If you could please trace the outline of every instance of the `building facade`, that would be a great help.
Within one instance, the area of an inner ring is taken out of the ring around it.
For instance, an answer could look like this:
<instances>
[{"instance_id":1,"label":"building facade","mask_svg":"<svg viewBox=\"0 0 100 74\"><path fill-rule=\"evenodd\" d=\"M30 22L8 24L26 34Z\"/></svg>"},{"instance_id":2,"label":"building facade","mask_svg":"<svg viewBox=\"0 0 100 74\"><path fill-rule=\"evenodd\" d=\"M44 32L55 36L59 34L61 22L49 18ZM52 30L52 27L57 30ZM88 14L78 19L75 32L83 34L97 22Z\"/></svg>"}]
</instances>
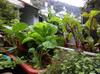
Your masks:
<instances>
[{"instance_id":1,"label":"building facade","mask_svg":"<svg viewBox=\"0 0 100 74\"><path fill-rule=\"evenodd\" d=\"M20 16L19 17L21 22L23 22L27 24L31 25L39 21L38 11L39 9L32 4L31 0L8 0L9 2L13 4L18 8L20 13L19 12Z\"/></svg>"}]
</instances>

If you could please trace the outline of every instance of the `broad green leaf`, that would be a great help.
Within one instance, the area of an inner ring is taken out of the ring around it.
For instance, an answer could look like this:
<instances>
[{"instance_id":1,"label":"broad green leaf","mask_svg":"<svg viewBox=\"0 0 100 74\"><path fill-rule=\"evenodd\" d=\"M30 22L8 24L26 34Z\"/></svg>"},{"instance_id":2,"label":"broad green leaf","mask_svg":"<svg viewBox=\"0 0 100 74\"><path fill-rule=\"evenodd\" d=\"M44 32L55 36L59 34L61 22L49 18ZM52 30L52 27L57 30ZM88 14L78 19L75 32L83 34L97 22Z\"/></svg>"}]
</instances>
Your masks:
<instances>
[{"instance_id":1,"label":"broad green leaf","mask_svg":"<svg viewBox=\"0 0 100 74\"><path fill-rule=\"evenodd\" d=\"M88 74L97 74L93 71L92 71Z\"/></svg>"},{"instance_id":2,"label":"broad green leaf","mask_svg":"<svg viewBox=\"0 0 100 74\"><path fill-rule=\"evenodd\" d=\"M94 41L94 39L90 36L89 35L86 39L88 42L93 43Z\"/></svg>"},{"instance_id":3,"label":"broad green leaf","mask_svg":"<svg viewBox=\"0 0 100 74\"><path fill-rule=\"evenodd\" d=\"M28 52L33 53L35 52L35 48L30 48L28 51Z\"/></svg>"},{"instance_id":4,"label":"broad green leaf","mask_svg":"<svg viewBox=\"0 0 100 74\"><path fill-rule=\"evenodd\" d=\"M55 48L57 45L56 41L45 41L44 43L43 41L43 46L46 48Z\"/></svg>"},{"instance_id":5,"label":"broad green leaf","mask_svg":"<svg viewBox=\"0 0 100 74\"><path fill-rule=\"evenodd\" d=\"M55 22L59 24L61 23L61 19L60 18L56 16L53 16L49 19L51 20L47 20L52 23L53 22Z\"/></svg>"},{"instance_id":6,"label":"broad green leaf","mask_svg":"<svg viewBox=\"0 0 100 74\"><path fill-rule=\"evenodd\" d=\"M47 30L47 23L43 23L39 22L34 25L33 26L34 31L37 32L42 35L42 31L43 32Z\"/></svg>"},{"instance_id":7,"label":"broad green leaf","mask_svg":"<svg viewBox=\"0 0 100 74\"><path fill-rule=\"evenodd\" d=\"M55 35L51 35L53 36L48 36L44 39L48 40L46 41L51 40L56 40L57 38L57 36Z\"/></svg>"},{"instance_id":8,"label":"broad green leaf","mask_svg":"<svg viewBox=\"0 0 100 74\"><path fill-rule=\"evenodd\" d=\"M13 25L12 30L14 32L18 32L22 31L26 28L29 27L24 23L17 23Z\"/></svg>"},{"instance_id":9,"label":"broad green leaf","mask_svg":"<svg viewBox=\"0 0 100 74\"><path fill-rule=\"evenodd\" d=\"M71 18L69 14L65 14L63 20L61 21L65 24L69 24L71 22Z\"/></svg>"},{"instance_id":10,"label":"broad green leaf","mask_svg":"<svg viewBox=\"0 0 100 74\"><path fill-rule=\"evenodd\" d=\"M46 35L52 35L56 34L58 29L57 26L50 24L48 26L48 34Z\"/></svg>"},{"instance_id":11,"label":"broad green leaf","mask_svg":"<svg viewBox=\"0 0 100 74\"><path fill-rule=\"evenodd\" d=\"M44 41L45 39L45 37L41 36L42 35L36 32L33 32L31 35L31 36L35 41L40 43Z\"/></svg>"},{"instance_id":12,"label":"broad green leaf","mask_svg":"<svg viewBox=\"0 0 100 74\"><path fill-rule=\"evenodd\" d=\"M81 15L85 17L89 17L89 13L85 12Z\"/></svg>"},{"instance_id":13,"label":"broad green leaf","mask_svg":"<svg viewBox=\"0 0 100 74\"><path fill-rule=\"evenodd\" d=\"M90 29L91 23L91 19L90 19L86 22L86 26L89 30Z\"/></svg>"},{"instance_id":14,"label":"broad green leaf","mask_svg":"<svg viewBox=\"0 0 100 74\"><path fill-rule=\"evenodd\" d=\"M26 37L22 42L23 44L29 41L33 40L33 38L31 37Z\"/></svg>"},{"instance_id":15,"label":"broad green leaf","mask_svg":"<svg viewBox=\"0 0 100 74\"><path fill-rule=\"evenodd\" d=\"M100 68L96 68L95 70L99 73L100 73Z\"/></svg>"},{"instance_id":16,"label":"broad green leaf","mask_svg":"<svg viewBox=\"0 0 100 74\"><path fill-rule=\"evenodd\" d=\"M86 41L87 41L89 46L87 47L92 48L93 48L94 44L94 39L90 36L89 35L86 39Z\"/></svg>"},{"instance_id":17,"label":"broad green leaf","mask_svg":"<svg viewBox=\"0 0 100 74\"><path fill-rule=\"evenodd\" d=\"M34 31L38 33L42 36L44 36L44 37L48 35L52 35L56 33L57 33L57 27L51 24L47 23L42 23L38 22L40 23L35 24L33 28L34 28Z\"/></svg>"},{"instance_id":18,"label":"broad green leaf","mask_svg":"<svg viewBox=\"0 0 100 74\"><path fill-rule=\"evenodd\" d=\"M24 37L25 39L25 34L22 32L17 33L17 32L14 34L16 38L17 37L20 41L23 41Z\"/></svg>"},{"instance_id":19,"label":"broad green leaf","mask_svg":"<svg viewBox=\"0 0 100 74\"><path fill-rule=\"evenodd\" d=\"M100 12L100 11L96 10L91 10L91 12L89 14L90 17L93 17L99 14Z\"/></svg>"},{"instance_id":20,"label":"broad green leaf","mask_svg":"<svg viewBox=\"0 0 100 74\"><path fill-rule=\"evenodd\" d=\"M2 30L7 34L12 35L13 33L14 32L10 29L5 28L5 29Z\"/></svg>"}]
</instances>

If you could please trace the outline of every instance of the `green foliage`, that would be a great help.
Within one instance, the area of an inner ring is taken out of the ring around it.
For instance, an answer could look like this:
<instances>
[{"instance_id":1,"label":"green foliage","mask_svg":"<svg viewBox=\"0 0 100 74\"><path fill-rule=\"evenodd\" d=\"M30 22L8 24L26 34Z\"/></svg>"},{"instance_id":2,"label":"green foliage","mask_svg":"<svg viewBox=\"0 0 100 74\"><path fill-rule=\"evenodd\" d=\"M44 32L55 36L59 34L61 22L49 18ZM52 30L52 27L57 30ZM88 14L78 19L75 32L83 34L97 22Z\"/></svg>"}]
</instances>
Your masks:
<instances>
[{"instance_id":1,"label":"green foliage","mask_svg":"<svg viewBox=\"0 0 100 74\"><path fill-rule=\"evenodd\" d=\"M53 48L57 45L56 40L56 35L55 35L57 32L57 27L51 24L47 23L38 23L34 25L33 26L33 31L29 31L27 35L26 36L26 37L23 41L23 43L25 43L31 40L33 40L39 45L41 45L45 47L46 48Z\"/></svg>"},{"instance_id":2,"label":"green foliage","mask_svg":"<svg viewBox=\"0 0 100 74\"><path fill-rule=\"evenodd\" d=\"M89 13L85 12L82 14L83 16L88 18L87 22L86 22L85 26L82 26L75 17L74 17L67 13L64 15L64 18L62 18L55 16L52 14L53 16L50 17L48 21L49 22L55 24L53 25L57 25L59 30L58 30L57 34L61 36L63 35L64 40L65 44L69 42L73 39L75 43L76 44L71 43L75 46L72 47L81 48L82 50L95 51L98 49L94 46L95 44L96 43L97 43L100 38L99 31L99 24L96 19L95 17L100 13L100 11L96 10L93 10Z\"/></svg>"},{"instance_id":3,"label":"green foliage","mask_svg":"<svg viewBox=\"0 0 100 74\"><path fill-rule=\"evenodd\" d=\"M79 37L82 35L82 31L83 29L81 25L78 21L79 20L75 19L72 15L71 17L70 14L65 14L64 17L62 24L63 22L65 26L66 24L67 29L66 29L68 32L68 28L70 30L73 35L73 37L77 38L75 39L77 40L78 39L82 39ZM78 36L79 34L80 36Z\"/></svg>"},{"instance_id":4,"label":"green foliage","mask_svg":"<svg viewBox=\"0 0 100 74\"><path fill-rule=\"evenodd\" d=\"M28 26L24 23L17 22L11 26L3 26L6 27L2 30L6 33L6 37L7 41L12 45L15 45L17 39L18 40L21 42L25 36L24 33L24 31ZM12 43L10 43L10 42L11 42Z\"/></svg>"},{"instance_id":5,"label":"green foliage","mask_svg":"<svg viewBox=\"0 0 100 74\"><path fill-rule=\"evenodd\" d=\"M12 30L13 32L17 33L22 31L26 29L25 28L29 27L24 23L17 23L13 25Z\"/></svg>"},{"instance_id":6,"label":"green foliage","mask_svg":"<svg viewBox=\"0 0 100 74\"><path fill-rule=\"evenodd\" d=\"M77 21L79 20L77 20L72 16L70 14L66 13L64 16L64 18L61 18L56 16L52 16L48 21L48 22L53 23L53 24L58 26L59 29L57 34L60 35L64 34L63 35L64 41L66 43L72 39L73 36L76 43L78 40L81 41L82 41L83 37L82 39L82 29L83 29L79 22Z\"/></svg>"},{"instance_id":7,"label":"green foliage","mask_svg":"<svg viewBox=\"0 0 100 74\"><path fill-rule=\"evenodd\" d=\"M89 47L92 47L94 43L94 41L92 37L90 36L89 38L89 35L86 39L86 40L89 44Z\"/></svg>"},{"instance_id":8,"label":"green foliage","mask_svg":"<svg viewBox=\"0 0 100 74\"><path fill-rule=\"evenodd\" d=\"M62 19L60 19L60 18L56 16L52 16L48 21L48 22L60 25L62 23Z\"/></svg>"},{"instance_id":9,"label":"green foliage","mask_svg":"<svg viewBox=\"0 0 100 74\"><path fill-rule=\"evenodd\" d=\"M41 66L41 60L40 55L39 57L37 50L36 52L35 48L30 48L28 51L29 54L32 54L32 57L31 62L35 69L36 68L40 68Z\"/></svg>"},{"instance_id":10,"label":"green foliage","mask_svg":"<svg viewBox=\"0 0 100 74\"><path fill-rule=\"evenodd\" d=\"M21 64L23 61L19 58L18 57L16 61L10 60L12 59L8 56L5 56L5 58L3 54L0 54L0 71L2 69L9 68L14 69L15 68L17 64Z\"/></svg>"},{"instance_id":11,"label":"green foliage","mask_svg":"<svg viewBox=\"0 0 100 74\"><path fill-rule=\"evenodd\" d=\"M57 34L59 37L58 36L57 41L58 45L63 46L64 46L64 42L65 38L64 40L65 37L61 35L64 35L65 30L66 31L65 27L67 27L62 24L62 19L60 17L56 16L50 12L49 11L48 18L47 22L52 23L52 24L57 26L58 28Z\"/></svg>"},{"instance_id":12,"label":"green foliage","mask_svg":"<svg viewBox=\"0 0 100 74\"><path fill-rule=\"evenodd\" d=\"M88 17L89 19L87 20L86 25L90 30L92 27L95 27L98 24L97 21L95 20L95 16L98 15L100 13L100 11L97 10L91 10L91 12L90 13L84 12L82 15L85 17ZM92 25L93 25L93 26ZM91 26L92 26L92 27Z\"/></svg>"},{"instance_id":13,"label":"green foliage","mask_svg":"<svg viewBox=\"0 0 100 74\"><path fill-rule=\"evenodd\" d=\"M100 57L99 59L100 55L100 54L95 57L88 56L80 54L81 53L71 52L73 51L69 52L63 51L59 50L61 51L56 51L56 53L54 57L54 61L53 64L52 64L49 66L48 67L46 74L99 74L100 72Z\"/></svg>"},{"instance_id":14,"label":"green foliage","mask_svg":"<svg viewBox=\"0 0 100 74\"><path fill-rule=\"evenodd\" d=\"M99 14L100 12L99 10L91 10L91 12L90 13L84 12L82 15L82 16L90 18L88 17L91 17L92 18Z\"/></svg>"},{"instance_id":15,"label":"green foliage","mask_svg":"<svg viewBox=\"0 0 100 74\"><path fill-rule=\"evenodd\" d=\"M100 12L99 10L91 10L90 13L84 12L83 15L84 17L88 17L88 19L85 24L86 24L84 28L83 26L84 30L84 34L86 34L84 36L85 40L88 44L88 48L92 50L96 50L94 45L99 42L97 41L100 39L99 34L99 26L100 28L98 21L97 23L96 17Z\"/></svg>"},{"instance_id":16,"label":"green foliage","mask_svg":"<svg viewBox=\"0 0 100 74\"><path fill-rule=\"evenodd\" d=\"M39 22L31 26L31 28L29 28L27 34L26 33L25 37L22 42L24 44L28 44L30 45L26 45L30 48L29 51L30 52L31 52L30 56L31 56L32 65L34 65L34 66L39 68L45 65L45 63L43 63L46 57L47 59L49 56L44 57L46 56L43 55L49 55L49 51L57 46L57 40L58 38L56 34L58 29L57 26L51 24L46 22ZM50 59L49 61L51 61Z\"/></svg>"},{"instance_id":17,"label":"green foliage","mask_svg":"<svg viewBox=\"0 0 100 74\"><path fill-rule=\"evenodd\" d=\"M90 14L89 15L91 18L94 17L100 13L100 11L98 10L91 10Z\"/></svg>"},{"instance_id":18,"label":"green foliage","mask_svg":"<svg viewBox=\"0 0 100 74\"><path fill-rule=\"evenodd\" d=\"M18 15L19 17L18 12L19 12L18 9L16 9L14 5L10 4L7 0L0 0L0 28L2 28L2 25L10 25L11 21L14 19L18 19Z\"/></svg>"},{"instance_id":19,"label":"green foliage","mask_svg":"<svg viewBox=\"0 0 100 74\"><path fill-rule=\"evenodd\" d=\"M0 69L11 68L12 70L15 66L16 68L16 63L13 61L1 61L0 64Z\"/></svg>"}]
</instances>

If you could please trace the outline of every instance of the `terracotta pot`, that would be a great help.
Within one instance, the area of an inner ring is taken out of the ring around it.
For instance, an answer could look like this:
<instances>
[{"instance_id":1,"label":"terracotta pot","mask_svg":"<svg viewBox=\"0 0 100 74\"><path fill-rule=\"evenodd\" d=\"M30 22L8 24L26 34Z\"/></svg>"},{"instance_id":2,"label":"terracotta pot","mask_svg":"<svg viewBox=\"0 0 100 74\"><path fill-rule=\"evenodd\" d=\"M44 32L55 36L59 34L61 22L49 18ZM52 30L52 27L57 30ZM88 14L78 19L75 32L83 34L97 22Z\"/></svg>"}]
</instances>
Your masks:
<instances>
[{"instance_id":1,"label":"terracotta pot","mask_svg":"<svg viewBox=\"0 0 100 74\"><path fill-rule=\"evenodd\" d=\"M29 65L25 63L24 64L20 64L20 65L23 69L23 71L24 69L26 73L27 71L27 74L38 74L40 72L38 70L34 69Z\"/></svg>"}]
</instances>

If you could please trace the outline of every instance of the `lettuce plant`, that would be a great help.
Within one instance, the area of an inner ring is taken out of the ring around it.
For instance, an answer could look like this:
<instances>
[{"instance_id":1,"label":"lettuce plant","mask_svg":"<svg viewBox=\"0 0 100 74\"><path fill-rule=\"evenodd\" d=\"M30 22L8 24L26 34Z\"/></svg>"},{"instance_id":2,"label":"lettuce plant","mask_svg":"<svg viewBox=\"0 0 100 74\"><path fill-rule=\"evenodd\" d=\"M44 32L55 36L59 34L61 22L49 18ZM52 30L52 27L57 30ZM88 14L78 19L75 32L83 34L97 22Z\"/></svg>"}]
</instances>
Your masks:
<instances>
[{"instance_id":1,"label":"lettuce plant","mask_svg":"<svg viewBox=\"0 0 100 74\"><path fill-rule=\"evenodd\" d=\"M28 44L29 50L29 52L31 47L32 49L32 55L30 56L32 56L31 60L33 64L35 64L36 67L41 67L42 64L42 67L46 65L50 64L51 59L51 55L49 53L51 50L52 52L55 50L53 50L57 45L57 40L56 42L57 38L57 35L56 34L58 29L57 26L51 24L46 22L39 22L31 26L31 28L30 28L22 42L24 44Z\"/></svg>"},{"instance_id":2,"label":"lettuce plant","mask_svg":"<svg viewBox=\"0 0 100 74\"><path fill-rule=\"evenodd\" d=\"M57 35L55 35L57 32L57 26L55 26L49 23L45 23L47 22L43 23L40 22L32 26L32 29L27 33L26 37L23 41L23 43L25 43L31 40L35 41L37 45L38 43L39 47L40 45L44 47L45 48L55 48L53 47L57 46L57 42L56 41Z\"/></svg>"}]
</instances>

